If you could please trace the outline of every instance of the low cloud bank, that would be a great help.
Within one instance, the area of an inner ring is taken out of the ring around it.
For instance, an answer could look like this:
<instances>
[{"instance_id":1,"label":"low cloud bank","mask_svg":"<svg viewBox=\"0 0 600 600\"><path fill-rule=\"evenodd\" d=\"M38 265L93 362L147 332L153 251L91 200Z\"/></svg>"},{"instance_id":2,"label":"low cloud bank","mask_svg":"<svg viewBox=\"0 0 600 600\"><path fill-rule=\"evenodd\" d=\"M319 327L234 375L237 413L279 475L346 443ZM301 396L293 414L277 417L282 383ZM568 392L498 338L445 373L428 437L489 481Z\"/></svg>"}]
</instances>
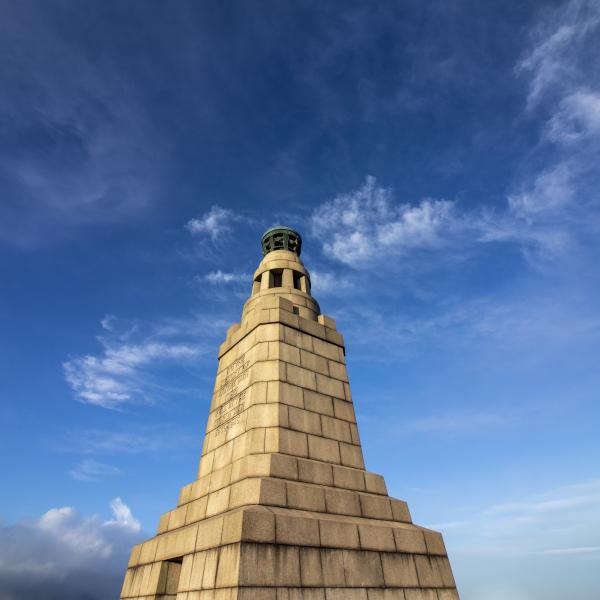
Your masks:
<instances>
[{"instance_id":1,"label":"low cloud bank","mask_svg":"<svg viewBox=\"0 0 600 600\"><path fill-rule=\"evenodd\" d=\"M143 538L139 522L134 518L129 507L118 497L111 502L113 518L104 522L98 516L84 517L71 507L52 508L36 521L0 527L0 600L107 600L111 598L118 598L130 549Z\"/></svg>"}]
</instances>

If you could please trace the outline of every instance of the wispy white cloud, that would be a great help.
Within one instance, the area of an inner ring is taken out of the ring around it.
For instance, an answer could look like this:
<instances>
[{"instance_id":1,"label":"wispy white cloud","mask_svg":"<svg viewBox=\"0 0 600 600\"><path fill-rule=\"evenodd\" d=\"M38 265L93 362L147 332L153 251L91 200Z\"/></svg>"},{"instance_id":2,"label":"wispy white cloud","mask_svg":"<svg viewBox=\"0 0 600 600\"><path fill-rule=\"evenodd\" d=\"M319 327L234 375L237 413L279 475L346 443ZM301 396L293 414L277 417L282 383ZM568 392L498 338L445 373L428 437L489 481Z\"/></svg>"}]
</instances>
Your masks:
<instances>
[{"instance_id":1,"label":"wispy white cloud","mask_svg":"<svg viewBox=\"0 0 600 600\"><path fill-rule=\"evenodd\" d=\"M87 429L69 433L64 440L56 445L59 451L77 452L86 455L101 455L134 454L157 452L162 452L168 449L187 447L198 442L197 436L192 435L168 425L137 426L132 424L125 430Z\"/></svg>"},{"instance_id":2,"label":"wispy white cloud","mask_svg":"<svg viewBox=\"0 0 600 600\"><path fill-rule=\"evenodd\" d=\"M250 283L251 279L251 275L246 273L225 272L219 269L219 270L210 272L201 277L201 279L215 285L234 283Z\"/></svg>"},{"instance_id":3,"label":"wispy white cloud","mask_svg":"<svg viewBox=\"0 0 600 600\"><path fill-rule=\"evenodd\" d=\"M442 264L455 254L458 258L484 244L497 243L514 244L528 258L535 256L549 259L559 257L568 248L576 213L573 206L574 193L571 184L575 174L571 165L565 163L538 174L533 183L523 187L520 192L509 195L504 210L484 206L474 209L463 209L454 201L425 199L416 204L404 204L395 200L393 190L379 186L373 177L367 177L366 182L355 191L340 195L316 208L312 216L312 234L324 239L323 250L327 256L356 268L365 268L377 262L378 270L397 269L402 264L417 264L423 269L430 268L432 264ZM399 263L398 258L406 259Z\"/></svg>"},{"instance_id":4,"label":"wispy white cloud","mask_svg":"<svg viewBox=\"0 0 600 600\"><path fill-rule=\"evenodd\" d=\"M197 356L200 352L200 347L191 345L150 342L139 345L122 345L115 347L103 338L99 338L104 350L100 356L87 355L71 358L63 363L65 378L74 391L78 399L85 403L97 405L106 408L116 408L123 403L143 400L147 401L151 400L143 381L142 372L148 366L166 362L188 360Z\"/></svg>"},{"instance_id":5,"label":"wispy white cloud","mask_svg":"<svg viewBox=\"0 0 600 600\"><path fill-rule=\"evenodd\" d=\"M561 556L566 555L583 555L596 554L600 555L600 546L588 546L586 547L562 548L545 550L539 553L545 555Z\"/></svg>"},{"instance_id":6,"label":"wispy white cloud","mask_svg":"<svg viewBox=\"0 0 600 600\"><path fill-rule=\"evenodd\" d=\"M135 532L141 531L141 524L133 515L129 506L124 503L120 497L116 497L111 501L110 506L114 516L113 518L104 522L102 526L109 527L120 527Z\"/></svg>"},{"instance_id":7,"label":"wispy white cloud","mask_svg":"<svg viewBox=\"0 0 600 600\"><path fill-rule=\"evenodd\" d=\"M115 57L105 54L101 59L88 53L71 37L65 36L58 16L61 11L43 16L22 5L14 8L0 26L1 86L4 91L0 106L1 119L11 126L5 131L16 139L36 139L34 144L11 144L11 151L0 156L0 169L8 182L0 224L0 241L20 247L30 248L73 234L73 230L84 227L118 223L143 216L156 199L163 171L156 131L140 97L140 91ZM19 52L12 51L18 44Z\"/></svg>"},{"instance_id":8,"label":"wispy white cloud","mask_svg":"<svg viewBox=\"0 0 600 600\"><path fill-rule=\"evenodd\" d=\"M469 508L470 520L458 520L447 524L431 525L446 531L456 549L456 554L470 554L514 558L535 555L551 557L571 555L575 558L597 553L600 549L595 542L600 534L600 482L592 480L565 486L483 508L478 510L474 508Z\"/></svg>"},{"instance_id":9,"label":"wispy white cloud","mask_svg":"<svg viewBox=\"0 0 600 600\"><path fill-rule=\"evenodd\" d=\"M180 320L167 320L154 324L129 323L112 317L109 322L110 328L106 329L106 319L102 319L105 333L97 338L102 350L97 354L86 354L72 357L63 362L64 376L79 401L115 410L125 403L153 402L160 398L161 392L167 389L159 381L158 372L161 366L186 364L202 355L208 349L204 342L211 331L210 327L202 328L196 319Z\"/></svg>"},{"instance_id":10,"label":"wispy white cloud","mask_svg":"<svg viewBox=\"0 0 600 600\"><path fill-rule=\"evenodd\" d=\"M577 507L593 505L600 506L600 482L595 481L568 486L542 494L538 497L524 502L514 502L495 505L489 508L486 513L490 515L508 514L519 515L526 515L534 513L542 513L556 511L560 511Z\"/></svg>"},{"instance_id":11,"label":"wispy white cloud","mask_svg":"<svg viewBox=\"0 0 600 600\"><path fill-rule=\"evenodd\" d=\"M505 425L513 421L515 417L510 415L499 413L488 413L479 412L475 413L469 413L435 416L404 421L401 425L402 432L409 432L422 433L426 432L471 433L480 433L489 429Z\"/></svg>"},{"instance_id":12,"label":"wispy white cloud","mask_svg":"<svg viewBox=\"0 0 600 600\"><path fill-rule=\"evenodd\" d=\"M69 475L75 479L82 481L96 481L105 477L120 474L120 469L114 466L99 462L92 459L84 459L69 471Z\"/></svg>"},{"instance_id":13,"label":"wispy white cloud","mask_svg":"<svg viewBox=\"0 0 600 600\"><path fill-rule=\"evenodd\" d=\"M532 30L530 46L518 62L515 68L517 73L528 78L528 92L527 105L529 109L533 109L550 94L570 89L580 84L581 78L590 75L578 67L580 58L587 53L587 42L600 25L600 6L593 0L570 0L558 6L554 11L547 11Z\"/></svg>"},{"instance_id":14,"label":"wispy white cloud","mask_svg":"<svg viewBox=\"0 0 600 600\"><path fill-rule=\"evenodd\" d=\"M56 598L75 599L85 597L96 599L114 597L118 592L129 551L141 539L140 523L133 515L130 508L118 497L111 501L112 518L104 521L97 516L82 517L73 507L67 506L50 509L36 521L9 526L0 526L0 576L3 598Z\"/></svg>"},{"instance_id":15,"label":"wispy white cloud","mask_svg":"<svg viewBox=\"0 0 600 600\"><path fill-rule=\"evenodd\" d=\"M194 236L208 236L211 240L216 241L221 237L229 234L233 231L232 224L241 220L241 216L228 209L221 207L217 205L213 205L210 210L201 216L190 220L185 224L185 228Z\"/></svg>"},{"instance_id":16,"label":"wispy white cloud","mask_svg":"<svg viewBox=\"0 0 600 600\"><path fill-rule=\"evenodd\" d=\"M311 223L313 234L324 239L323 249L329 256L349 265L358 266L368 264L375 258L391 254L402 255L414 249L442 248L460 223L455 220L455 203L444 200L425 199L417 205L395 203L391 189L378 186L375 177L367 176L364 184L354 191L342 194L323 204L313 211Z\"/></svg>"},{"instance_id":17,"label":"wispy white cloud","mask_svg":"<svg viewBox=\"0 0 600 600\"><path fill-rule=\"evenodd\" d=\"M544 134L545 138L551 142L570 146L600 135L600 95L599 91L593 91L582 88L571 93L561 100L556 111L550 118L546 124Z\"/></svg>"},{"instance_id":18,"label":"wispy white cloud","mask_svg":"<svg viewBox=\"0 0 600 600\"><path fill-rule=\"evenodd\" d=\"M354 288L354 282L351 276L347 274L326 271L311 268L310 272L311 286L311 290L312 294L318 297L319 295L338 294L342 292L346 292Z\"/></svg>"}]
</instances>

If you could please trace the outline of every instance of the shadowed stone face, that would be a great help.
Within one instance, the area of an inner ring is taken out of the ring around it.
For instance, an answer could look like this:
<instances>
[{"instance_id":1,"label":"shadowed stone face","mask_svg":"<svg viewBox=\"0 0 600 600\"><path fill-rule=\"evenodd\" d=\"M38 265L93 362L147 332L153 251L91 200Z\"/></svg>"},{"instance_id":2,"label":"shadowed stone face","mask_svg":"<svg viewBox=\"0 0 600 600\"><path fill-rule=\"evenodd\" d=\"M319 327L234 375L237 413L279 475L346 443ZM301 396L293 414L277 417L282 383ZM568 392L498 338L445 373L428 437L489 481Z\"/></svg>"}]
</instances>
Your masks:
<instances>
[{"instance_id":1,"label":"shadowed stone face","mask_svg":"<svg viewBox=\"0 0 600 600\"><path fill-rule=\"evenodd\" d=\"M389 498L383 477L365 470L345 361L344 341L333 319L321 314L319 306L310 293L310 275L300 260L301 236L290 228L278 227L267 230L262 239L264 256L253 277L251 294L244 306L240 323L231 326L219 351L219 361L197 479L181 489L178 506L161 517L156 536L133 549L121 595L121 599L219 600L359 599L363 600L416 599L448 600L459 599L441 535L413 524L405 501Z\"/></svg>"}]
</instances>

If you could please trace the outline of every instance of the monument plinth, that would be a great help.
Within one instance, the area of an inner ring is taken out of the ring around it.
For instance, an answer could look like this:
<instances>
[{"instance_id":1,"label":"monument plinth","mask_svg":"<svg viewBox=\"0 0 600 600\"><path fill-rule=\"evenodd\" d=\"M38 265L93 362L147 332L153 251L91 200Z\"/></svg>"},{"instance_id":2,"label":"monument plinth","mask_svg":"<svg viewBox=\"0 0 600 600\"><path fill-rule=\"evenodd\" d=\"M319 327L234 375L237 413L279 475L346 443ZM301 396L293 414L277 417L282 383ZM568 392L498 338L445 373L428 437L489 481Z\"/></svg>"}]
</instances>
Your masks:
<instances>
[{"instance_id":1,"label":"monument plinth","mask_svg":"<svg viewBox=\"0 0 600 600\"><path fill-rule=\"evenodd\" d=\"M276 227L265 232L262 241L264 257L253 277L252 293L244 307L241 322L230 327L219 351L219 362L197 479L181 489L178 506L161 517L156 536L133 548L121 595L123 600L458 600L458 594L441 535L413 524L406 502L389 497L383 477L365 470L345 361L344 341L333 319L323 315L310 292L310 276L300 260L301 236L290 228Z\"/></svg>"}]
</instances>

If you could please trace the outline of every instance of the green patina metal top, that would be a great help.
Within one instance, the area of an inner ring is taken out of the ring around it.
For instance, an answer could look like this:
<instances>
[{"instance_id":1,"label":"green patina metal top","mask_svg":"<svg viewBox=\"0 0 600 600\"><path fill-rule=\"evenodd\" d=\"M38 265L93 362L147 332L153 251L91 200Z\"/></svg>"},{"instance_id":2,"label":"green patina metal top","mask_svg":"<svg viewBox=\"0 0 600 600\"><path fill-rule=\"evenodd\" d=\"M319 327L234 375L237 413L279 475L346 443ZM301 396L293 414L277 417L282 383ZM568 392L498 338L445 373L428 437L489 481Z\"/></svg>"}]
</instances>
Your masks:
<instances>
[{"instance_id":1,"label":"green patina metal top","mask_svg":"<svg viewBox=\"0 0 600 600\"><path fill-rule=\"evenodd\" d=\"M262 248L263 252L263 256L275 250L286 250L294 252L299 256L301 252L302 238L298 232L288 227L282 226L276 226L267 230L263 235L261 239Z\"/></svg>"}]
</instances>

